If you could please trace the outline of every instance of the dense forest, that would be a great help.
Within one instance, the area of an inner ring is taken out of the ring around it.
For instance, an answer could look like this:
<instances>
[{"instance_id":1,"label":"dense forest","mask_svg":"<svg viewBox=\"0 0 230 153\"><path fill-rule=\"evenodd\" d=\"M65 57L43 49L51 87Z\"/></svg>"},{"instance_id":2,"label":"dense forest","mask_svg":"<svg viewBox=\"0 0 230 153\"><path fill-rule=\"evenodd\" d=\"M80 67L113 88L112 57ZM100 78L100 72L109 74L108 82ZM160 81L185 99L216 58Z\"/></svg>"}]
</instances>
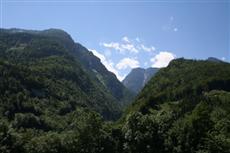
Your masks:
<instances>
[{"instance_id":1,"label":"dense forest","mask_svg":"<svg viewBox=\"0 0 230 153\"><path fill-rule=\"evenodd\" d=\"M115 75L110 72L101 64L100 60L79 43L75 43L67 33L61 30L53 29L41 31L35 31L15 29L1 29L0 38L0 152L5 153L230 153L230 64L225 62L179 59L174 60L165 68L160 69L139 94L133 99L134 94L123 86L117 79Z\"/></svg>"}]
</instances>

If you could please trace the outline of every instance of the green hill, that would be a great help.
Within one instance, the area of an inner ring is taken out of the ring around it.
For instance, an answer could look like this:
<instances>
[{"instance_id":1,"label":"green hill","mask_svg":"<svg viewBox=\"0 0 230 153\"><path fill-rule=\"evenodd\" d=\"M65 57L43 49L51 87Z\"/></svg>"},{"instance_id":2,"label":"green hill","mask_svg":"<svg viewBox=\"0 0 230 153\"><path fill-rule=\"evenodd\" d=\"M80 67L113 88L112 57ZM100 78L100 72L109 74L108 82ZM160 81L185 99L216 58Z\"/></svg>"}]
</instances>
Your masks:
<instances>
[{"instance_id":1,"label":"green hill","mask_svg":"<svg viewBox=\"0 0 230 153\"><path fill-rule=\"evenodd\" d=\"M87 71L92 77L99 82L105 87L107 91L109 91L112 95L118 102L122 107L126 107L129 103L130 104L133 99L133 98L135 95L132 91L127 88L116 78L115 74L114 74L106 69L104 65L100 62L100 59L93 55L93 53L88 51L87 49L80 44L78 43L76 43L76 47L75 45L77 51L74 52L74 54L80 61L80 62Z\"/></svg>"},{"instance_id":2,"label":"green hill","mask_svg":"<svg viewBox=\"0 0 230 153\"><path fill-rule=\"evenodd\" d=\"M133 104L129 108L126 113L126 121L123 117L123 130L125 138L127 150L133 153L143 152L174 153L211 153L213 152L226 153L230 151L230 133L229 129L230 117L230 64L222 62L199 61L193 60L178 59L171 62L168 67L162 69L152 78L139 95Z\"/></svg>"},{"instance_id":3,"label":"green hill","mask_svg":"<svg viewBox=\"0 0 230 153\"><path fill-rule=\"evenodd\" d=\"M16 113L23 112L27 113L26 108L22 108L29 103L34 106L29 106L42 110L41 114L47 111L57 114L62 115L72 111L77 107L85 107L100 113L105 119L115 119L120 115L122 102L132 97L131 93L127 96L122 93L129 92L117 79L114 74L110 72L101 64L99 59L92 55L91 54L91 59L84 58L88 62L96 60L97 62L97 69L103 69L103 72L98 72L98 75L107 75L108 77L112 76L112 80L103 79L107 81L105 85L100 82L95 76L90 69L85 66L82 62L83 58L77 58L77 54L82 51L83 46L76 45L68 34L61 30L53 29L41 31L35 31L15 29L7 30L2 29L0 35L0 42L1 82L1 108L5 108L0 113L6 113L12 116ZM108 91L108 84L112 84L113 88L117 88L119 96L115 94L116 92ZM86 56L91 53L84 48L84 53L80 53ZM18 96L21 96L23 103L16 100Z\"/></svg>"},{"instance_id":4,"label":"green hill","mask_svg":"<svg viewBox=\"0 0 230 153\"><path fill-rule=\"evenodd\" d=\"M42 31L35 31L16 29L5 30L1 28L0 39L0 153L7 153L133 153L230 153L230 64L224 62L178 59L172 61L168 67L159 70L156 74L146 85L126 111L118 122L112 122L104 121L117 119L121 113L121 106L131 103L132 94L116 79L115 75L105 69L98 58L81 45L72 41L71 37L65 32L61 30L53 29Z\"/></svg>"}]
</instances>

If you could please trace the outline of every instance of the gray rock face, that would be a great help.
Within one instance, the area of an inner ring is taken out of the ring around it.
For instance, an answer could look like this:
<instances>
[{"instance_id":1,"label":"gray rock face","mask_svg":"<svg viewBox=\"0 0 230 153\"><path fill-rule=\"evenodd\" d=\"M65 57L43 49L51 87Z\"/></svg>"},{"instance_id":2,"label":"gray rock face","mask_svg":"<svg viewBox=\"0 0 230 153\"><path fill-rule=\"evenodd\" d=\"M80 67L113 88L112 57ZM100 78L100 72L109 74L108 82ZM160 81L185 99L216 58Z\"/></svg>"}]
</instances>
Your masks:
<instances>
[{"instance_id":1,"label":"gray rock face","mask_svg":"<svg viewBox=\"0 0 230 153\"><path fill-rule=\"evenodd\" d=\"M125 86L130 90L137 94L138 94L145 85L155 74L159 69L157 68L146 68L148 69L140 68L134 68L136 69L132 69L132 70L125 78L122 82L124 85Z\"/></svg>"}]
</instances>

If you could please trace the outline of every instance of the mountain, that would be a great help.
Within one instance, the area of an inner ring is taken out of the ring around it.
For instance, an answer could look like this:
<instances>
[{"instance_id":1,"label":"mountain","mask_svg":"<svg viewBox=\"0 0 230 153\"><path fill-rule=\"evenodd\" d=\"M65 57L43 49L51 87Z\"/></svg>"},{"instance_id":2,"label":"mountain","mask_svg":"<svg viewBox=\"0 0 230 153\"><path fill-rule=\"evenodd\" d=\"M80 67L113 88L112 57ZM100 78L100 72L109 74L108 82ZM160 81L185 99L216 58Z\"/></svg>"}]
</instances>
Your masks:
<instances>
[{"instance_id":1,"label":"mountain","mask_svg":"<svg viewBox=\"0 0 230 153\"><path fill-rule=\"evenodd\" d=\"M145 85L156 73L160 69L156 68L149 68L145 69L141 68L135 68L131 70L131 71L125 78L122 82L126 88L127 87L130 90L134 92L136 94L138 94Z\"/></svg>"},{"instance_id":2,"label":"mountain","mask_svg":"<svg viewBox=\"0 0 230 153\"><path fill-rule=\"evenodd\" d=\"M107 70L97 57L96 57L84 47L79 44L74 42L69 34L62 30L56 29L52 29L40 31L17 29L1 29L0 38L0 50L1 76L1 113L9 117L13 117L17 113L33 113L40 116L46 112L53 113L57 115L62 115L71 112L77 107L83 107L99 113L106 119L116 119L121 113L122 106L124 106L133 96L131 92L122 85L117 79L115 75ZM15 100L19 96L23 100ZM92 68L89 63L93 64Z\"/></svg>"},{"instance_id":3,"label":"mountain","mask_svg":"<svg viewBox=\"0 0 230 153\"><path fill-rule=\"evenodd\" d=\"M216 62L223 62L223 61L217 58L213 57L209 57L207 60L207 61Z\"/></svg>"},{"instance_id":4,"label":"mountain","mask_svg":"<svg viewBox=\"0 0 230 153\"><path fill-rule=\"evenodd\" d=\"M166 68L162 68L147 84L127 110L125 115L120 121L125 138L124 142L128 151L133 153L144 152L173 153L200 153L209 152L207 153L222 152L226 153L230 151L230 137L229 132L230 124L230 64L223 62L188 60L182 58L171 61L169 65Z\"/></svg>"},{"instance_id":5,"label":"mountain","mask_svg":"<svg viewBox=\"0 0 230 153\"><path fill-rule=\"evenodd\" d=\"M230 153L230 147L230 114L230 63L179 59L173 60L166 68L162 68L148 82L125 112L122 118L116 122L105 122L104 119L116 119L120 112L117 104L123 103L111 93L115 88L109 88L105 78L110 74L99 64L100 60L96 58L79 44L69 41L69 35L62 31L56 37L56 29L44 33L40 31L18 31L2 30L0 36L0 153L113 153ZM83 63L84 55L87 60ZM82 48L80 54L78 47Z\"/></svg>"},{"instance_id":6,"label":"mountain","mask_svg":"<svg viewBox=\"0 0 230 153\"><path fill-rule=\"evenodd\" d=\"M117 78L112 72L108 71L105 67L101 62L100 59L93 55L93 53L88 51L87 49L80 44L78 43L77 42L75 46L77 51L74 52L74 55L78 58L80 62L88 72L92 76L100 82L116 99L121 105L122 106L127 106L132 100L134 96L134 93L130 90L125 87Z\"/></svg>"},{"instance_id":7,"label":"mountain","mask_svg":"<svg viewBox=\"0 0 230 153\"><path fill-rule=\"evenodd\" d=\"M122 118L116 122L108 122L104 120L116 120L121 114L121 105L129 104L128 99L132 97L132 93L116 80L116 76L105 69L98 58L81 45L74 42L66 32L56 29L41 31L14 29L6 30L1 28L0 39L0 153L72 153L76 152L81 153L175 153L230 153L230 147L230 68L230 64L225 62L215 62L208 60L197 60L175 59L165 68L160 69L148 82L135 99L133 103L129 105Z\"/></svg>"},{"instance_id":8,"label":"mountain","mask_svg":"<svg viewBox=\"0 0 230 153\"><path fill-rule=\"evenodd\" d=\"M107 70L98 57L94 56L93 53L79 43L75 43L72 39L70 35L64 31L59 29L50 29L41 31L33 30L28 30L13 28L15 29L6 29L4 30L10 33L25 33L34 34L51 38L52 39L61 43L65 46L64 47L68 49L69 53L77 59L85 70L92 76L96 79L100 81L107 90L116 98L121 105L126 105L134 96L135 95L126 88L124 86L116 77L113 73Z\"/></svg>"}]
</instances>

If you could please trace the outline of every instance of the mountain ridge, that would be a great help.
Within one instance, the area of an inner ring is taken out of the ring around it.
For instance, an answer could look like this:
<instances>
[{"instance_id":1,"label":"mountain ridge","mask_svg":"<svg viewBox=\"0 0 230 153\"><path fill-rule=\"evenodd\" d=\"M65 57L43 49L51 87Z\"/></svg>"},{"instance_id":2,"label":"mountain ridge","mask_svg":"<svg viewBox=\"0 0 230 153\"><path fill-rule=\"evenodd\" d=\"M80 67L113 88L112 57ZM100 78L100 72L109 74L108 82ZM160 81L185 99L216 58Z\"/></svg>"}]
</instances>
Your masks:
<instances>
[{"instance_id":1,"label":"mountain ridge","mask_svg":"<svg viewBox=\"0 0 230 153\"><path fill-rule=\"evenodd\" d=\"M146 69L142 68L138 67L140 68L136 68L132 69L130 73L126 76L122 82L128 89L132 91L136 94L138 94L145 85L155 74L160 69L158 68L151 68L151 67Z\"/></svg>"},{"instance_id":2,"label":"mountain ridge","mask_svg":"<svg viewBox=\"0 0 230 153\"><path fill-rule=\"evenodd\" d=\"M80 89L84 92L92 92L92 96L96 96L101 103L95 102L91 108L95 107L97 111L101 113L107 119L111 118L113 119L118 117L121 111L122 107L128 103L133 96L117 79L115 75L107 70L97 57L96 57L80 44L74 42L69 34L62 30L56 29L52 29L40 31L36 31L17 29L1 29L1 41L0 48L1 60L13 64L24 66L24 65L28 65L28 68L32 68L37 70L38 68L48 74L48 70L50 69L50 74L55 80L58 76L62 77L59 79L66 79L75 80L78 78L86 77L84 78L93 81L87 85L89 87L83 87ZM87 63L93 62L94 59L98 65L94 68L98 70L97 74L101 76L101 81L98 81L98 77L95 77L95 74L92 68L87 66ZM76 79L67 77L72 73L73 70L73 75L76 71L76 73L82 74L82 76L76 76ZM96 89L101 92L101 96L105 98L104 100L97 95L93 95ZM38 67L39 64L43 65L46 61L48 67L45 71L46 66L42 67ZM110 109L114 109L114 118L109 112ZM94 91L83 91L92 86ZM79 81L78 85L88 84L87 83ZM111 82L115 82L112 86L118 86L111 89ZM68 72L70 69L70 74L65 73L66 69ZM87 58L89 53L91 58ZM105 80L108 78L113 78L110 80ZM100 108L107 109L103 111ZM101 84L104 80L105 84ZM35 73L40 73L39 70ZM50 65L52 61L53 65ZM54 64L57 67L53 67ZM63 74L60 73L62 70ZM61 68L58 70L59 66ZM127 97L125 92L127 92ZM35 64L37 61L37 65Z\"/></svg>"},{"instance_id":3,"label":"mountain ridge","mask_svg":"<svg viewBox=\"0 0 230 153\"><path fill-rule=\"evenodd\" d=\"M195 60L179 58L171 61L168 66L159 70L148 82L133 101L126 102L126 89L111 72L107 71L98 58L94 56L83 46L72 41L67 34L53 29L44 33L15 31L10 33L1 29L0 39L0 152L5 153L93 153L187 153L230 153L230 137L229 132L230 124L230 63L205 60ZM122 111L120 104L127 105L131 103L117 122L110 122L119 118ZM142 75L143 81L148 77ZM136 71L146 71L140 68Z\"/></svg>"}]
</instances>

